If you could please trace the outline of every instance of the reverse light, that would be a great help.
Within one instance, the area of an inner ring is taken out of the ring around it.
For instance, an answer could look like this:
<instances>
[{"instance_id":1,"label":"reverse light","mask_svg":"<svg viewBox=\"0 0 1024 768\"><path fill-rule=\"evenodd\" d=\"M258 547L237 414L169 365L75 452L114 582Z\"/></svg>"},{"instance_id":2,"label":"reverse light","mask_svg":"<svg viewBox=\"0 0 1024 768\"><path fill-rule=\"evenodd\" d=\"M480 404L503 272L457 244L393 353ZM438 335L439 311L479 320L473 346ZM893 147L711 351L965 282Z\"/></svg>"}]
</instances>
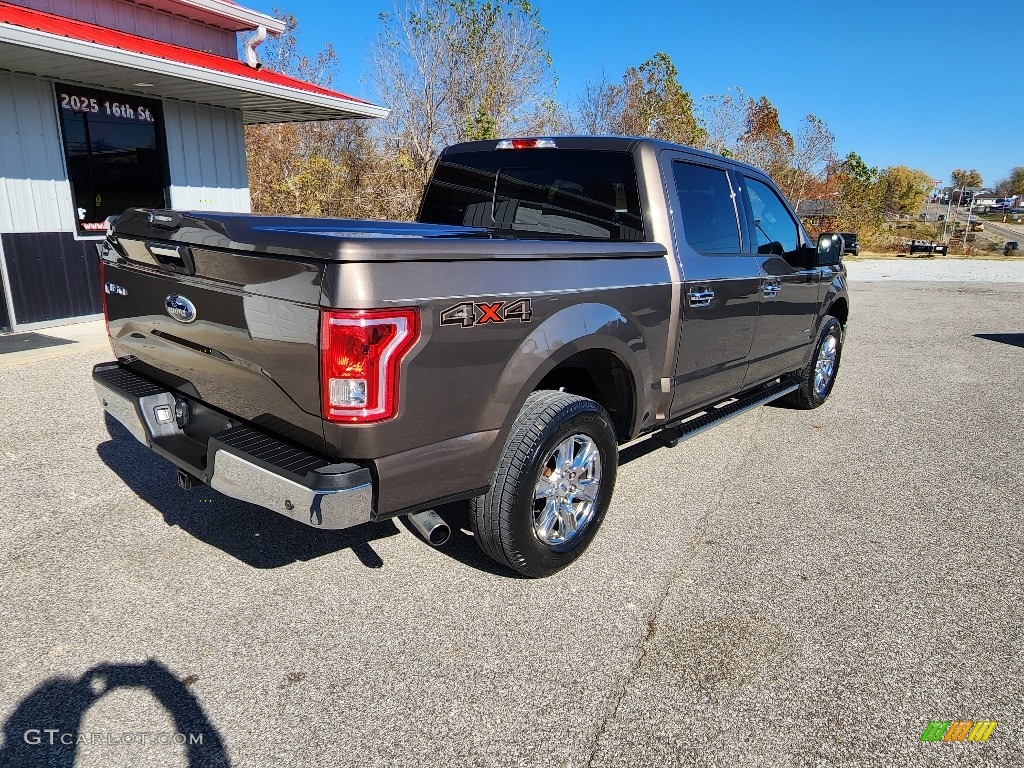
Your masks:
<instances>
[{"instance_id":1,"label":"reverse light","mask_svg":"<svg viewBox=\"0 0 1024 768\"><path fill-rule=\"evenodd\" d=\"M495 148L499 150L506 149L526 149L557 148L557 144L553 139L545 138L539 138L537 139L506 139L498 141Z\"/></svg>"},{"instance_id":2,"label":"reverse light","mask_svg":"<svg viewBox=\"0 0 1024 768\"><path fill-rule=\"evenodd\" d=\"M399 373L402 360L415 343L419 334L419 317L416 309L364 310L324 311L320 319L322 415L326 421L345 423L364 423L392 418L398 411Z\"/></svg>"}]
</instances>

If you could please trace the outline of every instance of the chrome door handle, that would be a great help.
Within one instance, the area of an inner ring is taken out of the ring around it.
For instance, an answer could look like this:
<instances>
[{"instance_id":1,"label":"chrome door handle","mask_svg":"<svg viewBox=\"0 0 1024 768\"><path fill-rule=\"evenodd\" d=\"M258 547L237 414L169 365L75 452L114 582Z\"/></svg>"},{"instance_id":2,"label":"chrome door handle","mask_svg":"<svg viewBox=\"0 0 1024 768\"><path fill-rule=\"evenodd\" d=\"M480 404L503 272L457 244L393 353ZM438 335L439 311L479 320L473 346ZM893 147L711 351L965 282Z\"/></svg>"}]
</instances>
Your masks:
<instances>
[{"instance_id":1,"label":"chrome door handle","mask_svg":"<svg viewBox=\"0 0 1024 768\"><path fill-rule=\"evenodd\" d=\"M761 289L765 297L770 298L777 296L781 288L780 283L774 283L764 282Z\"/></svg>"},{"instance_id":2,"label":"chrome door handle","mask_svg":"<svg viewBox=\"0 0 1024 768\"><path fill-rule=\"evenodd\" d=\"M703 290L692 290L688 293L689 303L691 307L703 307L710 306L711 302L715 295L713 291L709 289L705 289Z\"/></svg>"}]
</instances>

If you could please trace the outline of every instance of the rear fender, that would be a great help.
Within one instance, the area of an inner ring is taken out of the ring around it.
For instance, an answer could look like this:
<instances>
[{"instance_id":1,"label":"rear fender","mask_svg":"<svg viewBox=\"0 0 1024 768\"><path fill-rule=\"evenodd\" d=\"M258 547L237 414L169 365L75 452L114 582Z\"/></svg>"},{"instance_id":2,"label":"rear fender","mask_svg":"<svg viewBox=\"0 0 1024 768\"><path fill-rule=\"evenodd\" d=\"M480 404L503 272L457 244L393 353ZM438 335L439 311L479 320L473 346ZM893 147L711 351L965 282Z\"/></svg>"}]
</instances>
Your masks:
<instances>
[{"instance_id":1,"label":"rear fender","mask_svg":"<svg viewBox=\"0 0 1024 768\"><path fill-rule=\"evenodd\" d=\"M512 424L526 400L545 376L570 357L587 350L606 350L614 354L630 372L634 386L633 422L629 427L630 435L635 434L645 413L653 411L644 400L647 389L643 372L652 370L649 350L638 324L614 307L597 303L584 303L562 309L537 326L522 342L500 376L494 390L495 396L489 407L502 412L489 412L486 424L498 422L503 424L498 446L502 447ZM660 392L650 392L655 400Z\"/></svg>"}]
</instances>

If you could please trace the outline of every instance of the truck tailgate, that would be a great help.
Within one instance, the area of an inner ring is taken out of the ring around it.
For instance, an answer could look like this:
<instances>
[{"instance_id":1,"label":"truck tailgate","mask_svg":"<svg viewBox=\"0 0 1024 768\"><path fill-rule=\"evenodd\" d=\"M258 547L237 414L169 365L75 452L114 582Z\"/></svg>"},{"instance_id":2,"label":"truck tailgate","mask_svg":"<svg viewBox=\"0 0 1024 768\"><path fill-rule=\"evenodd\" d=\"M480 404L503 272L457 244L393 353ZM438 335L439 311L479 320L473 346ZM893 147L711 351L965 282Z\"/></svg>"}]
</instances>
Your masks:
<instances>
[{"instance_id":1,"label":"truck tailgate","mask_svg":"<svg viewBox=\"0 0 1024 768\"><path fill-rule=\"evenodd\" d=\"M323 263L228 252L141 238L119 237L104 259L104 296L113 350L123 365L216 408L247 420L318 451L325 450L320 408L318 332Z\"/></svg>"}]
</instances>

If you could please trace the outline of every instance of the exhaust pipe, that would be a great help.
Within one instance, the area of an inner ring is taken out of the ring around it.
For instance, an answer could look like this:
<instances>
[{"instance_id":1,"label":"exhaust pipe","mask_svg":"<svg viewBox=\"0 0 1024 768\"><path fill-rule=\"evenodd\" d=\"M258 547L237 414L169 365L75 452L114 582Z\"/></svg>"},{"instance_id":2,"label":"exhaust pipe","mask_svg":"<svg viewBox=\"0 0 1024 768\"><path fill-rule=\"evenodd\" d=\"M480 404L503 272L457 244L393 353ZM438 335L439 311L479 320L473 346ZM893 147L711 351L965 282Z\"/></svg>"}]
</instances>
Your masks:
<instances>
[{"instance_id":1,"label":"exhaust pipe","mask_svg":"<svg viewBox=\"0 0 1024 768\"><path fill-rule=\"evenodd\" d=\"M451 533L450 528L434 510L427 510L406 516L415 528L431 546L438 547L443 545L449 540Z\"/></svg>"}]
</instances>

